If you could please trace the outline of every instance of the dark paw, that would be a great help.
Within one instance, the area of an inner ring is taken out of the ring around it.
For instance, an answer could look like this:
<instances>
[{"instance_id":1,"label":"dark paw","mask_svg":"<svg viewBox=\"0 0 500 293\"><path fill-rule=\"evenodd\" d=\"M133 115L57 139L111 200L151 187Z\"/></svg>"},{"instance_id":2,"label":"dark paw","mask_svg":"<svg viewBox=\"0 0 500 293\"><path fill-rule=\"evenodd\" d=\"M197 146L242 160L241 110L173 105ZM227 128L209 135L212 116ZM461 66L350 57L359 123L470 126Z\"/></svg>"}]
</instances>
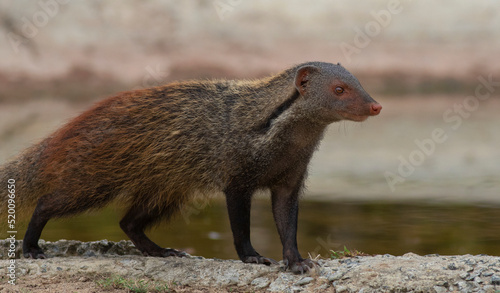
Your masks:
<instances>
[{"instance_id":1,"label":"dark paw","mask_svg":"<svg viewBox=\"0 0 500 293\"><path fill-rule=\"evenodd\" d=\"M187 255L187 253L186 252L174 249L164 249L162 255L164 257L176 256L177 257L186 257Z\"/></svg>"},{"instance_id":2,"label":"dark paw","mask_svg":"<svg viewBox=\"0 0 500 293\"><path fill-rule=\"evenodd\" d=\"M46 259L46 255L43 253L42 249L38 248L33 248L35 249L23 249L23 255L25 258L40 259Z\"/></svg>"},{"instance_id":3,"label":"dark paw","mask_svg":"<svg viewBox=\"0 0 500 293\"><path fill-rule=\"evenodd\" d=\"M187 256L187 252L186 254L185 252L173 249L161 248L163 249L151 250L147 251L143 251L143 255L147 256L160 257L168 257L172 256L183 257Z\"/></svg>"},{"instance_id":4,"label":"dark paw","mask_svg":"<svg viewBox=\"0 0 500 293\"><path fill-rule=\"evenodd\" d=\"M247 256L242 258L242 261L245 263L266 264L264 265L276 265L279 263L275 261L275 260L258 255L259 256Z\"/></svg>"},{"instance_id":5,"label":"dark paw","mask_svg":"<svg viewBox=\"0 0 500 293\"><path fill-rule=\"evenodd\" d=\"M293 273L298 274L303 274L310 271L316 264L315 262L310 259L304 259L299 261L293 262L290 264L289 262L285 260L285 262L286 268L290 269Z\"/></svg>"}]
</instances>

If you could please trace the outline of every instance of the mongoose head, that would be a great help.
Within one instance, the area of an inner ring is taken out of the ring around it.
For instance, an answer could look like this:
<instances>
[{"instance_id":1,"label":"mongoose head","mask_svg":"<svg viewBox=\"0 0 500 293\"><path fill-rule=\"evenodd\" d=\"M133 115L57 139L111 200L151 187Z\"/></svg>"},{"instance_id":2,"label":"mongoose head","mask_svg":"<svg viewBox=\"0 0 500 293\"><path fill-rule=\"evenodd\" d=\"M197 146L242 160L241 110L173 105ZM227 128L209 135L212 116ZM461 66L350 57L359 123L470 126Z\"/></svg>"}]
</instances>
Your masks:
<instances>
[{"instance_id":1,"label":"mongoose head","mask_svg":"<svg viewBox=\"0 0 500 293\"><path fill-rule=\"evenodd\" d=\"M304 107L308 108L308 113L314 113L315 119L319 119L327 123L341 120L364 121L370 116L374 116L379 114L382 108L363 88L356 77L339 64L334 64L318 62L311 62L298 67L295 77L295 85L298 91L303 98L305 103Z\"/></svg>"}]
</instances>

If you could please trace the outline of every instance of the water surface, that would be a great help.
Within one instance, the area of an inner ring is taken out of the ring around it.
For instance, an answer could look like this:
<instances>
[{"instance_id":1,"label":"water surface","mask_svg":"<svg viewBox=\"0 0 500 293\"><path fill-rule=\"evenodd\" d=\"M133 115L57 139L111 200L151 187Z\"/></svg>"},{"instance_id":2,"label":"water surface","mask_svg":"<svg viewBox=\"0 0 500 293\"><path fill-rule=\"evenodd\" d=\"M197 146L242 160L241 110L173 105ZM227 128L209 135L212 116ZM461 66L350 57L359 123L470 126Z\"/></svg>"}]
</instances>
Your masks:
<instances>
[{"instance_id":1,"label":"water surface","mask_svg":"<svg viewBox=\"0 0 500 293\"><path fill-rule=\"evenodd\" d=\"M303 256L320 254L324 256L329 255L329 250L341 250L344 246L371 254L386 254L401 255L407 252L412 252L423 255L428 254L481 254L500 255L500 206L457 205L447 204L367 202L326 202L302 201L300 206L298 235L299 249ZM175 217L168 225L163 223L149 231L151 238L161 246L183 249L193 254L224 259L237 259L234 247L224 200L217 200L188 207L188 211ZM115 241L129 238L120 230L118 223L122 213L114 208L108 208L98 213L84 214L70 219L50 221L42 235L45 240L71 239L85 241L92 241L104 239ZM277 259L281 259L281 246L273 220L269 200L260 198L253 201L252 218L252 239L254 246L259 253Z\"/></svg>"}]
</instances>

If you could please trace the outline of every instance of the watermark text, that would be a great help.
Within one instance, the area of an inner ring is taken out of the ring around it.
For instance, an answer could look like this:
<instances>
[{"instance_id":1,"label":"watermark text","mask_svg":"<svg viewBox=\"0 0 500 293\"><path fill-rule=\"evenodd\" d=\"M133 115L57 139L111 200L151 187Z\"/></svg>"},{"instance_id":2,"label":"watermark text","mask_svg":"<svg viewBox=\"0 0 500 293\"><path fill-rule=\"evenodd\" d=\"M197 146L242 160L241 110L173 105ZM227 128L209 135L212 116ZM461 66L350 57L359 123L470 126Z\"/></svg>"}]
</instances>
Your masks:
<instances>
[{"instance_id":1,"label":"watermark text","mask_svg":"<svg viewBox=\"0 0 500 293\"><path fill-rule=\"evenodd\" d=\"M16 284L16 245L16 236L17 232L16 227L16 190L15 179L9 179L7 182L7 199L7 220L8 230L7 232L8 236L6 240L9 244L7 255L8 255L9 263L7 267L7 275L8 283L12 285Z\"/></svg>"}]
</instances>

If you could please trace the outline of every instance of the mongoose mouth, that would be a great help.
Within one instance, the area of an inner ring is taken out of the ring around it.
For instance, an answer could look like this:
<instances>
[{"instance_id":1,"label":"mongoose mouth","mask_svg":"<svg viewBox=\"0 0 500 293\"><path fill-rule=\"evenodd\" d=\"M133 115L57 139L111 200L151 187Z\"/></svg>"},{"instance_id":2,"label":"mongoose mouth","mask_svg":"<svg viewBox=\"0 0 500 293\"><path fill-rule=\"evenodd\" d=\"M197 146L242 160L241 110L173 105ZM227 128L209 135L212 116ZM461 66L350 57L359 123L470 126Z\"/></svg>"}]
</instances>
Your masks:
<instances>
[{"instance_id":1,"label":"mongoose mouth","mask_svg":"<svg viewBox=\"0 0 500 293\"><path fill-rule=\"evenodd\" d=\"M345 114L341 115L345 118L343 119L359 122L365 121L371 115L358 115L345 113Z\"/></svg>"},{"instance_id":2,"label":"mongoose mouth","mask_svg":"<svg viewBox=\"0 0 500 293\"><path fill-rule=\"evenodd\" d=\"M345 119L353 121L360 122L365 121L367 118L371 116L375 116L379 114L382 108L381 104L375 103L377 104L371 104L370 106L370 110L369 114L361 115L344 112L341 113L341 116Z\"/></svg>"}]
</instances>

